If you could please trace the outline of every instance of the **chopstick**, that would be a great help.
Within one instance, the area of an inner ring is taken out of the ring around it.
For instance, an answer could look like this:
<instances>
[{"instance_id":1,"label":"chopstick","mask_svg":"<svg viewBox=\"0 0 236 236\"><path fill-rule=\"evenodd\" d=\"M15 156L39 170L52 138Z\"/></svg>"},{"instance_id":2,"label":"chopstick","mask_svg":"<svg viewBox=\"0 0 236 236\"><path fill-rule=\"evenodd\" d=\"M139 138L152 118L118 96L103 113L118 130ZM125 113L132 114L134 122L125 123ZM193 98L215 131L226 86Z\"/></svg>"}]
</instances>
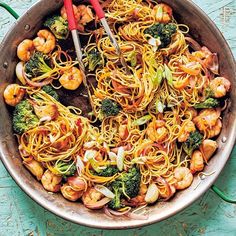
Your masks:
<instances>
[{"instance_id":1,"label":"chopstick","mask_svg":"<svg viewBox=\"0 0 236 236\"><path fill-rule=\"evenodd\" d=\"M121 50L114 35L111 30L109 26L105 17L105 14L99 2L99 0L90 0L90 2L94 9L98 18L101 22L107 34L110 39L111 42L115 48L116 52L123 67L125 68L126 72L126 73L131 74L130 71L130 70L125 60Z\"/></svg>"}]
</instances>

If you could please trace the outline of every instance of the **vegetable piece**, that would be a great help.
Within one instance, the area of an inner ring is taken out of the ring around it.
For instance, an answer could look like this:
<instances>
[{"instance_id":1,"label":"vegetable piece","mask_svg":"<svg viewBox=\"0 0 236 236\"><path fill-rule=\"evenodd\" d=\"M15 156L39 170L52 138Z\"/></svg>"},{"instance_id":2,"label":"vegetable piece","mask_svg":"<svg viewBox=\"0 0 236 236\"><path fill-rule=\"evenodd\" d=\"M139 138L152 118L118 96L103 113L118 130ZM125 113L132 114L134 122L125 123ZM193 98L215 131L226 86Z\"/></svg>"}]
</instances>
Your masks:
<instances>
[{"instance_id":1,"label":"vegetable piece","mask_svg":"<svg viewBox=\"0 0 236 236\"><path fill-rule=\"evenodd\" d=\"M52 97L56 100L59 101L59 96L57 92L56 92L54 88L53 90L53 87L49 85L45 85L47 86L43 86L42 89L43 91Z\"/></svg>"},{"instance_id":2,"label":"vegetable piece","mask_svg":"<svg viewBox=\"0 0 236 236\"><path fill-rule=\"evenodd\" d=\"M148 203L152 203L156 202L159 196L159 191L157 185L154 183L153 183L149 185L147 191L145 198L145 201Z\"/></svg>"},{"instance_id":3,"label":"vegetable piece","mask_svg":"<svg viewBox=\"0 0 236 236\"><path fill-rule=\"evenodd\" d=\"M173 84L173 76L171 70L169 68L165 63L164 65L164 76L167 80L168 83L171 87Z\"/></svg>"},{"instance_id":4,"label":"vegetable piece","mask_svg":"<svg viewBox=\"0 0 236 236\"><path fill-rule=\"evenodd\" d=\"M119 147L118 149L117 156L117 160L116 158L117 164L117 168L120 170L118 171L122 171L124 166L124 159L125 155L124 151L124 147Z\"/></svg>"},{"instance_id":5,"label":"vegetable piece","mask_svg":"<svg viewBox=\"0 0 236 236\"><path fill-rule=\"evenodd\" d=\"M176 33L177 29L176 25L172 23L166 24L161 23L157 23L148 28L144 30L144 34L146 34L150 35L155 38L160 38L158 39L162 42L161 43L159 46L159 48L164 48L168 46L171 42L172 35L175 33Z\"/></svg>"},{"instance_id":6,"label":"vegetable piece","mask_svg":"<svg viewBox=\"0 0 236 236\"><path fill-rule=\"evenodd\" d=\"M156 76L154 77L152 81L154 82L152 83L156 86L159 86L161 83L163 79L164 73L163 69L161 68L163 67L159 67L156 72Z\"/></svg>"},{"instance_id":7,"label":"vegetable piece","mask_svg":"<svg viewBox=\"0 0 236 236\"><path fill-rule=\"evenodd\" d=\"M150 115L146 115L138 119L133 122L133 125L137 126L146 124L148 121L152 119L152 116Z\"/></svg>"},{"instance_id":8,"label":"vegetable piece","mask_svg":"<svg viewBox=\"0 0 236 236\"><path fill-rule=\"evenodd\" d=\"M51 17L48 17L44 23L44 26L49 28L57 39L67 39L67 38L69 34L68 24L67 20L66 20L62 17L58 15L55 15Z\"/></svg>"},{"instance_id":9,"label":"vegetable piece","mask_svg":"<svg viewBox=\"0 0 236 236\"><path fill-rule=\"evenodd\" d=\"M112 209L119 209L123 207L122 200L124 198L132 198L138 195L140 187L141 177L140 170L136 167L132 167L132 168L127 171L129 172L123 172L115 181L111 182L111 183L108 187L115 195L115 197L109 202L108 206Z\"/></svg>"},{"instance_id":10,"label":"vegetable piece","mask_svg":"<svg viewBox=\"0 0 236 236\"><path fill-rule=\"evenodd\" d=\"M137 64L137 54L134 50L130 55L129 58L129 62L130 60L131 67L135 67Z\"/></svg>"},{"instance_id":11,"label":"vegetable piece","mask_svg":"<svg viewBox=\"0 0 236 236\"><path fill-rule=\"evenodd\" d=\"M63 177L72 176L74 175L77 169L76 170L76 166L74 162L73 161L65 162L61 160L59 161L57 161L54 167L54 170L59 174L63 175Z\"/></svg>"},{"instance_id":12,"label":"vegetable piece","mask_svg":"<svg viewBox=\"0 0 236 236\"><path fill-rule=\"evenodd\" d=\"M26 62L25 66L25 70L26 74L30 77L36 77L46 73L48 73L52 71L52 69L48 64L49 57L47 55L40 52L35 52L28 62Z\"/></svg>"},{"instance_id":13,"label":"vegetable piece","mask_svg":"<svg viewBox=\"0 0 236 236\"><path fill-rule=\"evenodd\" d=\"M194 108L199 109L211 108L215 108L219 106L220 105L218 100L214 98L209 98L204 101L204 102L196 104L194 107Z\"/></svg>"},{"instance_id":14,"label":"vegetable piece","mask_svg":"<svg viewBox=\"0 0 236 236\"><path fill-rule=\"evenodd\" d=\"M17 77L20 82L24 85L26 84L26 81L24 75L24 63L25 62L21 61L16 65L15 72Z\"/></svg>"},{"instance_id":15,"label":"vegetable piece","mask_svg":"<svg viewBox=\"0 0 236 236\"><path fill-rule=\"evenodd\" d=\"M114 193L113 193L106 187L102 185L96 185L95 188L98 192L100 192L105 196L112 199L113 198L115 197Z\"/></svg>"},{"instance_id":16,"label":"vegetable piece","mask_svg":"<svg viewBox=\"0 0 236 236\"><path fill-rule=\"evenodd\" d=\"M183 148L187 155L190 156L191 156L194 150L198 148L199 148L199 147L202 143L203 139L203 135L202 135L197 131L193 131L195 132L191 132L189 137L185 143L183 143Z\"/></svg>"},{"instance_id":17,"label":"vegetable piece","mask_svg":"<svg viewBox=\"0 0 236 236\"><path fill-rule=\"evenodd\" d=\"M157 100L155 103L156 110L157 114L159 111L159 113L163 113L165 108L167 107L162 103L162 102Z\"/></svg>"},{"instance_id":18,"label":"vegetable piece","mask_svg":"<svg viewBox=\"0 0 236 236\"><path fill-rule=\"evenodd\" d=\"M39 124L39 120L37 116L35 115L33 111L34 111L33 107L28 100L24 100L17 104L13 113L13 129L17 134L21 134L35 127Z\"/></svg>"},{"instance_id":19,"label":"vegetable piece","mask_svg":"<svg viewBox=\"0 0 236 236\"><path fill-rule=\"evenodd\" d=\"M116 116L119 112L121 109L119 105L114 101L110 99L109 99L105 98L107 99L102 100L101 105L101 110L102 114L106 117L111 116Z\"/></svg>"},{"instance_id":20,"label":"vegetable piece","mask_svg":"<svg viewBox=\"0 0 236 236\"><path fill-rule=\"evenodd\" d=\"M113 184L112 190L113 190L115 197L108 203L108 207L115 210L124 207L124 206L121 201L122 191L120 190L120 186L116 184Z\"/></svg>"},{"instance_id":21,"label":"vegetable piece","mask_svg":"<svg viewBox=\"0 0 236 236\"><path fill-rule=\"evenodd\" d=\"M96 51L98 50L94 48L94 49L89 52L87 56L89 68L90 71L94 71L96 68L98 66L102 64L102 58L100 52Z\"/></svg>"},{"instance_id":22,"label":"vegetable piece","mask_svg":"<svg viewBox=\"0 0 236 236\"><path fill-rule=\"evenodd\" d=\"M51 104L41 105L33 105L34 109L34 111L37 116L40 120L41 122L43 121L47 121L54 120L58 117L59 113L57 105L53 103L49 103Z\"/></svg>"},{"instance_id":23,"label":"vegetable piece","mask_svg":"<svg viewBox=\"0 0 236 236\"><path fill-rule=\"evenodd\" d=\"M96 172L97 177L98 176L109 177L113 176L119 172L118 168L115 166L108 166L104 169L102 169L98 172Z\"/></svg>"}]
</instances>

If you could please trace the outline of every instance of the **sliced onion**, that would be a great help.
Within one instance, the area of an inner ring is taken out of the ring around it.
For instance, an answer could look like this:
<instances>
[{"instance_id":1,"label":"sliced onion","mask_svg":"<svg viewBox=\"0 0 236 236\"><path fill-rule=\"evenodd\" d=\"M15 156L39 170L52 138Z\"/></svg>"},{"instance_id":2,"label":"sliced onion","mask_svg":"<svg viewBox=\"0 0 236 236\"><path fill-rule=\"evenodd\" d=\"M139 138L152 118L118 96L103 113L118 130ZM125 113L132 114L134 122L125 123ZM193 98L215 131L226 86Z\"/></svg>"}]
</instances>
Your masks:
<instances>
[{"instance_id":1,"label":"sliced onion","mask_svg":"<svg viewBox=\"0 0 236 236\"><path fill-rule=\"evenodd\" d=\"M39 119L41 120L38 121L43 122L47 122L52 120L52 117L48 116L45 116Z\"/></svg>"},{"instance_id":2,"label":"sliced onion","mask_svg":"<svg viewBox=\"0 0 236 236\"><path fill-rule=\"evenodd\" d=\"M84 148L91 148L97 144L97 142L95 141L92 141L84 143Z\"/></svg>"},{"instance_id":3,"label":"sliced onion","mask_svg":"<svg viewBox=\"0 0 236 236\"><path fill-rule=\"evenodd\" d=\"M84 165L83 161L82 161L80 156L77 156L76 164L78 175L80 176L82 172L84 169Z\"/></svg>"},{"instance_id":4,"label":"sliced onion","mask_svg":"<svg viewBox=\"0 0 236 236\"><path fill-rule=\"evenodd\" d=\"M117 156L117 160L116 158L117 164L117 168L120 170L118 171L122 171L124 166L124 158L125 154L124 149L123 147L119 147L118 149Z\"/></svg>"},{"instance_id":5,"label":"sliced onion","mask_svg":"<svg viewBox=\"0 0 236 236\"><path fill-rule=\"evenodd\" d=\"M30 86L35 87L42 87L51 83L53 79L47 79L41 82L34 82L29 79L26 77L25 78L26 81Z\"/></svg>"},{"instance_id":6,"label":"sliced onion","mask_svg":"<svg viewBox=\"0 0 236 236\"><path fill-rule=\"evenodd\" d=\"M110 198L104 197L104 198L97 202L88 204L84 203L85 207L86 207L90 209L99 209L101 208L109 202L112 200Z\"/></svg>"},{"instance_id":7,"label":"sliced onion","mask_svg":"<svg viewBox=\"0 0 236 236\"><path fill-rule=\"evenodd\" d=\"M193 39L189 37L185 37L185 40L190 44L191 48L195 50L196 51L200 51L201 50L201 46L197 43L199 42L197 42Z\"/></svg>"},{"instance_id":8,"label":"sliced onion","mask_svg":"<svg viewBox=\"0 0 236 236\"><path fill-rule=\"evenodd\" d=\"M213 53L207 57L204 61L204 63L206 67L207 68L213 73L217 75L219 74L219 63L217 53Z\"/></svg>"},{"instance_id":9,"label":"sliced onion","mask_svg":"<svg viewBox=\"0 0 236 236\"><path fill-rule=\"evenodd\" d=\"M159 176L158 181L160 181L165 187L166 185L166 187L168 194L167 193L168 197L165 199L164 200L171 198L170 197L172 192L169 184L164 178L160 177Z\"/></svg>"},{"instance_id":10,"label":"sliced onion","mask_svg":"<svg viewBox=\"0 0 236 236\"><path fill-rule=\"evenodd\" d=\"M139 220L147 220L149 218L148 215L137 214L135 213L129 212L125 215L128 217L132 219Z\"/></svg>"},{"instance_id":11,"label":"sliced onion","mask_svg":"<svg viewBox=\"0 0 236 236\"><path fill-rule=\"evenodd\" d=\"M96 185L95 188L97 191L101 193L105 196L112 199L115 197L114 193L109 190L108 188L103 185Z\"/></svg>"},{"instance_id":12,"label":"sliced onion","mask_svg":"<svg viewBox=\"0 0 236 236\"><path fill-rule=\"evenodd\" d=\"M108 152L109 159L113 162L114 161L115 163L117 159L117 155L113 152Z\"/></svg>"},{"instance_id":13,"label":"sliced onion","mask_svg":"<svg viewBox=\"0 0 236 236\"><path fill-rule=\"evenodd\" d=\"M94 159L96 157L97 153L97 151L93 150L86 150L84 157L84 161L86 162L91 159Z\"/></svg>"},{"instance_id":14,"label":"sliced onion","mask_svg":"<svg viewBox=\"0 0 236 236\"><path fill-rule=\"evenodd\" d=\"M147 190L146 196L145 197L145 201L148 203L153 203L157 201L159 196L159 191L157 185L155 183L151 183L153 184L150 184Z\"/></svg>"},{"instance_id":15,"label":"sliced onion","mask_svg":"<svg viewBox=\"0 0 236 236\"><path fill-rule=\"evenodd\" d=\"M103 146L107 153L108 151L109 153L110 149L107 143L105 142L104 141Z\"/></svg>"},{"instance_id":16,"label":"sliced onion","mask_svg":"<svg viewBox=\"0 0 236 236\"><path fill-rule=\"evenodd\" d=\"M102 209L104 209L104 213L109 217L113 218L114 217L110 212L107 206L103 206L105 207Z\"/></svg>"},{"instance_id":17,"label":"sliced onion","mask_svg":"<svg viewBox=\"0 0 236 236\"><path fill-rule=\"evenodd\" d=\"M128 207L128 209L124 211L115 211L111 209L108 208L109 213L115 216L119 216L126 215L131 209L131 207Z\"/></svg>"},{"instance_id":18,"label":"sliced onion","mask_svg":"<svg viewBox=\"0 0 236 236\"><path fill-rule=\"evenodd\" d=\"M20 61L16 66L15 70L17 78L18 78L20 82L24 85L26 84L26 82L24 74L24 62Z\"/></svg>"}]
</instances>

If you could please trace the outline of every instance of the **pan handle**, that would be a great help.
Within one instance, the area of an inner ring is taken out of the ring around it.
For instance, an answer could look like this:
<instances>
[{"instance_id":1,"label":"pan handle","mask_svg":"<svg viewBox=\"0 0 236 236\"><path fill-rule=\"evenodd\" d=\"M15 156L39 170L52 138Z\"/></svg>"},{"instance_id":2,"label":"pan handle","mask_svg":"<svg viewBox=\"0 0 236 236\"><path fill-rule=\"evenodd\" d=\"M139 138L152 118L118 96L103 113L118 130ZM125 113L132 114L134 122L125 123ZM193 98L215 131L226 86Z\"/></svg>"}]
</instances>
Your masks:
<instances>
[{"instance_id":1,"label":"pan handle","mask_svg":"<svg viewBox=\"0 0 236 236\"><path fill-rule=\"evenodd\" d=\"M229 196L225 195L225 193L217 187L214 185L212 185L211 188L220 198L226 202L234 204L236 204L236 200L235 199L231 199Z\"/></svg>"},{"instance_id":2,"label":"pan handle","mask_svg":"<svg viewBox=\"0 0 236 236\"><path fill-rule=\"evenodd\" d=\"M19 16L8 4L1 2L0 3L0 7L2 7L8 11L16 20L17 18L18 20Z\"/></svg>"}]
</instances>

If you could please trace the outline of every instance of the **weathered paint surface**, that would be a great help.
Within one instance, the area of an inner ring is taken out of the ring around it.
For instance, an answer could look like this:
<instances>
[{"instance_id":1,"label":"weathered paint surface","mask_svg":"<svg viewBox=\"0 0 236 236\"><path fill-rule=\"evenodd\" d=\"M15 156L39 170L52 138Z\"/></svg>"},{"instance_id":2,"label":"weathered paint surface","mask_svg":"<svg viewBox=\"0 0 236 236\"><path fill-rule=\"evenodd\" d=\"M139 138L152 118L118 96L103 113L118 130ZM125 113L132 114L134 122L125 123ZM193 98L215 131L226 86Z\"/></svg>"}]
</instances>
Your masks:
<instances>
[{"instance_id":1,"label":"weathered paint surface","mask_svg":"<svg viewBox=\"0 0 236 236\"><path fill-rule=\"evenodd\" d=\"M23 236L27 235L31 236L35 235L44 236L79 236L77 235L86 236L94 235L113 236L119 235L136 236L154 236L159 235L172 236L195 236L199 235L214 236L236 236L236 205L227 204L220 199L210 190L194 204L182 212L171 218L162 222L146 227L131 230L115 231L97 230L73 224L62 219L45 210L29 198L15 183L0 162L0 236ZM236 32L235 28L236 22L236 0L195 0L196 3L209 15L218 26L223 33L236 56ZM219 179L215 184L230 195L236 198L236 188L235 184L236 174L236 148L235 148L228 163ZM0 41L14 21L4 10L0 9ZM34 0L5 0L5 2L12 6L20 15L36 1Z\"/></svg>"}]
</instances>

